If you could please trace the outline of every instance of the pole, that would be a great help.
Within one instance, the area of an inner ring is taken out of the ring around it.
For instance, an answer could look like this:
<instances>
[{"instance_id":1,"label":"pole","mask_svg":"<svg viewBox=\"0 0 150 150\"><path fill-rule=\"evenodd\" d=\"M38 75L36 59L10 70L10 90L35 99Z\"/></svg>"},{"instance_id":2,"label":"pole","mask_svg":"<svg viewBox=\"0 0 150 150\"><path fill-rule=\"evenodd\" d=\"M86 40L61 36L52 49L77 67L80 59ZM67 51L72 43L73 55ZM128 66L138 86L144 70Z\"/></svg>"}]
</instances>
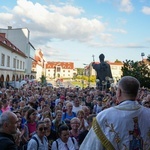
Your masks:
<instances>
[{"instance_id":1,"label":"pole","mask_svg":"<svg viewBox=\"0 0 150 150\"><path fill-rule=\"evenodd\" d=\"M96 56L92 55L93 59L93 62L95 62L95 58L94 57Z\"/></svg>"},{"instance_id":2,"label":"pole","mask_svg":"<svg viewBox=\"0 0 150 150\"><path fill-rule=\"evenodd\" d=\"M88 74L89 72L88 77L88 87L90 87L90 65L89 67L89 71Z\"/></svg>"},{"instance_id":3,"label":"pole","mask_svg":"<svg viewBox=\"0 0 150 150\"><path fill-rule=\"evenodd\" d=\"M16 73L17 61L17 56L15 56L15 77L14 88L16 88Z\"/></svg>"}]
</instances>

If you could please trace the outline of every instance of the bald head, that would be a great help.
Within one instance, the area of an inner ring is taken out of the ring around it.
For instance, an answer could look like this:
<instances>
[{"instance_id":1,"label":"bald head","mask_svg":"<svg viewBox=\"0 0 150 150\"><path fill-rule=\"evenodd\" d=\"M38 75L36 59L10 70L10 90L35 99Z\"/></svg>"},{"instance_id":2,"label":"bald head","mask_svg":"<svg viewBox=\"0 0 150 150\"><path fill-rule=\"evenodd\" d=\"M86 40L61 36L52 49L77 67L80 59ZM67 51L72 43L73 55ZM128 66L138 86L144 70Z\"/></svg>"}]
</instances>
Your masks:
<instances>
[{"instance_id":1,"label":"bald head","mask_svg":"<svg viewBox=\"0 0 150 150\"><path fill-rule=\"evenodd\" d=\"M122 89L122 93L125 95L129 96L130 97L136 97L138 93L139 87L140 89L140 85L139 81L135 78L131 76L124 76L124 78L123 76L119 82L118 87Z\"/></svg>"},{"instance_id":2,"label":"bald head","mask_svg":"<svg viewBox=\"0 0 150 150\"><path fill-rule=\"evenodd\" d=\"M14 114L14 113L10 111L7 111L3 113L2 114L0 117L0 132L3 132L9 134L15 134L17 130L17 122L18 120L16 114Z\"/></svg>"}]
</instances>

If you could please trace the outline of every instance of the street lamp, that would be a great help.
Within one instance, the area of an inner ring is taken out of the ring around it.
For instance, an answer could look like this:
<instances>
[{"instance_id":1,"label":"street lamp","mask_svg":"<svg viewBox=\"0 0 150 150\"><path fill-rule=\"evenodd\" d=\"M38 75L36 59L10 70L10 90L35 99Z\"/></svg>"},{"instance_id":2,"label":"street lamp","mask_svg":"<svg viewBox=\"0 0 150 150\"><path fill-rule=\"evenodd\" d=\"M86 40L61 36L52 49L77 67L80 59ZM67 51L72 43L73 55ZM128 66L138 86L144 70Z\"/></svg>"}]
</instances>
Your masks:
<instances>
[{"instance_id":1,"label":"street lamp","mask_svg":"<svg viewBox=\"0 0 150 150\"><path fill-rule=\"evenodd\" d=\"M84 88L84 80L83 76L85 75L85 66L88 64L82 64L84 65L82 75L82 88Z\"/></svg>"},{"instance_id":2,"label":"street lamp","mask_svg":"<svg viewBox=\"0 0 150 150\"><path fill-rule=\"evenodd\" d=\"M87 73L88 77L88 87L90 87L90 65L88 64L82 64L85 65L89 67L88 70L88 75Z\"/></svg>"},{"instance_id":3,"label":"street lamp","mask_svg":"<svg viewBox=\"0 0 150 150\"><path fill-rule=\"evenodd\" d=\"M16 73L17 61L17 56L15 56L15 77L14 88L16 88Z\"/></svg>"},{"instance_id":4,"label":"street lamp","mask_svg":"<svg viewBox=\"0 0 150 150\"><path fill-rule=\"evenodd\" d=\"M143 62L143 57L145 56L144 52L141 53L142 60Z\"/></svg>"},{"instance_id":5,"label":"street lamp","mask_svg":"<svg viewBox=\"0 0 150 150\"><path fill-rule=\"evenodd\" d=\"M93 62L95 62L95 58L94 60L95 55L92 55L93 59Z\"/></svg>"}]
</instances>

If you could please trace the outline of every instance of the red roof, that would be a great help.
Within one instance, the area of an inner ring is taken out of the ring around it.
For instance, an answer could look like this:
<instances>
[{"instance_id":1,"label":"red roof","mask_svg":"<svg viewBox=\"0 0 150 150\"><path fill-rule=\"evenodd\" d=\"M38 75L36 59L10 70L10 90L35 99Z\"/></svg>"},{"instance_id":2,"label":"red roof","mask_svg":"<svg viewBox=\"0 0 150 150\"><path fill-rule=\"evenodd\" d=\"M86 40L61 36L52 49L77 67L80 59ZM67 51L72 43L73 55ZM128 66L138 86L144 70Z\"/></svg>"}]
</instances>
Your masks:
<instances>
[{"instance_id":1,"label":"red roof","mask_svg":"<svg viewBox=\"0 0 150 150\"><path fill-rule=\"evenodd\" d=\"M47 70L49 68L55 68L56 66L60 66L64 69L74 69L74 63L72 62L47 62L46 66Z\"/></svg>"},{"instance_id":2,"label":"red roof","mask_svg":"<svg viewBox=\"0 0 150 150\"><path fill-rule=\"evenodd\" d=\"M26 55L13 44L7 39L5 37L3 33L0 33L0 45L4 47L5 47L13 52L14 52L24 57L28 57Z\"/></svg>"}]
</instances>

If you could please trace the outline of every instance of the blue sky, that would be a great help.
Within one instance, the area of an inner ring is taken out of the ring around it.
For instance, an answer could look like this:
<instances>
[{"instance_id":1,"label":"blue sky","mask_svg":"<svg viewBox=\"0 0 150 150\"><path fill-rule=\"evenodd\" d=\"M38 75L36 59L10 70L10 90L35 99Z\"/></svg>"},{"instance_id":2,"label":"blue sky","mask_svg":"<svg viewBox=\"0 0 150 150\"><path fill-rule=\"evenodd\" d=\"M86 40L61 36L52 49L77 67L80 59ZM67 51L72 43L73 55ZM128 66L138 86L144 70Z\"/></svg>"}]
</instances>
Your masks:
<instances>
[{"instance_id":1,"label":"blue sky","mask_svg":"<svg viewBox=\"0 0 150 150\"><path fill-rule=\"evenodd\" d=\"M145 54L145 59L150 53L150 0L0 0L0 28L7 28L7 26L11 26L14 28L23 28L27 27L30 31L30 40L36 49L40 49L42 50L47 61L70 61L75 63L75 67L83 67L83 63L88 64L93 61L92 56L93 54L95 57L95 61L99 61L98 57L100 53L104 53L106 59L112 62L117 59L122 61L129 60L135 60L133 61L141 60L141 53L144 52Z\"/></svg>"}]
</instances>

